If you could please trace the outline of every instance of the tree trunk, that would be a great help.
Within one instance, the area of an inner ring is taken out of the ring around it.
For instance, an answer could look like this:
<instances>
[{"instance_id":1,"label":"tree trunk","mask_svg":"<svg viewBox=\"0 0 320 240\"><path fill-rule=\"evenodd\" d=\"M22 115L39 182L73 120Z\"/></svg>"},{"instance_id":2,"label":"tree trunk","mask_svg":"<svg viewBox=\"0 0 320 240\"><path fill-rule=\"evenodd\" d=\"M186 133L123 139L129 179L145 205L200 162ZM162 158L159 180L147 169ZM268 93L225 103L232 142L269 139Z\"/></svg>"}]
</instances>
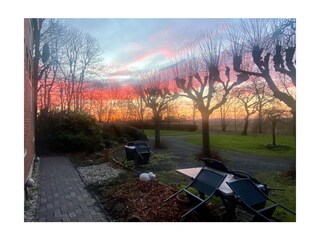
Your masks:
<instances>
[{"instance_id":1,"label":"tree trunk","mask_svg":"<svg viewBox=\"0 0 320 240\"><path fill-rule=\"evenodd\" d=\"M64 110L63 99L63 90L64 89L60 88L60 110L63 111Z\"/></svg>"},{"instance_id":2,"label":"tree trunk","mask_svg":"<svg viewBox=\"0 0 320 240\"><path fill-rule=\"evenodd\" d=\"M292 110L293 120L293 136L296 136L296 112L293 112Z\"/></svg>"},{"instance_id":3,"label":"tree trunk","mask_svg":"<svg viewBox=\"0 0 320 240\"><path fill-rule=\"evenodd\" d=\"M74 109L75 111L79 111L79 94L80 93L76 92L75 97L75 101L74 105L75 105Z\"/></svg>"},{"instance_id":4,"label":"tree trunk","mask_svg":"<svg viewBox=\"0 0 320 240\"><path fill-rule=\"evenodd\" d=\"M38 86L39 70L38 71L40 56L41 56L40 49L40 34L42 22L44 20L36 19L32 19L33 23L33 29L34 49L33 69L33 101L34 119L35 120L31 122L34 124L34 128L32 129L36 129L37 125L37 90ZM37 138L37 131L34 132L35 138ZM38 148L34 150L37 152Z\"/></svg>"},{"instance_id":5,"label":"tree trunk","mask_svg":"<svg viewBox=\"0 0 320 240\"><path fill-rule=\"evenodd\" d=\"M222 118L221 121L222 132L226 132L227 125L226 122L225 118Z\"/></svg>"},{"instance_id":6,"label":"tree trunk","mask_svg":"<svg viewBox=\"0 0 320 240\"><path fill-rule=\"evenodd\" d=\"M227 126L225 117L226 115L224 110L223 107L220 107L220 112L221 124L222 132L226 132L226 130Z\"/></svg>"},{"instance_id":7,"label":"tree trunk","mask_svg":"<svg viewBox=\"0 0 320 240\"><path fill-rule=\"evenodd\" d=\"M272 145L275 146L276 146L276 121L273 121L272 124Z\"/></svg>"},{"instance_id":8,"label":"tree trunk","mask_svg":"<svg viewBox=\"0 0 320 240\"><path fill-rule=\"evenodd\" d=\"M202 153L204 157L210 157L211 153L210 148L210 144L209 127L209 114L207 113L201 112L202 118L202 143L203 151Z\"/></svg>"},{"instance_id":9,"label":"tree trunk","mask_svg":"<svg viewBox=\"0 0 320 240\"><path fill-rule=\"evenodd\" d=\"M258 130L260 134L263 132L262 126L263 124L262 118L262 114L260 110L259 112L258 123L259 127L258 125L259 129L260 130Z\"/></svg>"},{"instance_id":10,"label":"tree trunk","mask_svg":"<svg viewBox=\"0 0 320 240\"><path fill-rule=\"evenodd\" d=\"M160 138L160 118L159 114L155 114L154 118L155 128L155 148L159 148L161 147Z\"/></svg>"},{"instance_id":11,"label":"tree trunk","mask_svg":"<svg viewBox=\"0 0 320 240\"><path fill-rule=\"evenodd\" d=\"M242 135L247 135L248 126L249 122L249 119L247 118L244 119L245 122L243 130Z\"/></svg>"},{"instance_id":12,"label":"tree trunk","mask_svg":"<svg viewBox=\"0 0 320 240\"><path fill-rule=\"evenodd\" d=\"M140 99L140 107L139 111L141 123L141 127L143 132L144 132L144 113L143 104L143 100L141 96Z\"/></svg>"}]
</instances>

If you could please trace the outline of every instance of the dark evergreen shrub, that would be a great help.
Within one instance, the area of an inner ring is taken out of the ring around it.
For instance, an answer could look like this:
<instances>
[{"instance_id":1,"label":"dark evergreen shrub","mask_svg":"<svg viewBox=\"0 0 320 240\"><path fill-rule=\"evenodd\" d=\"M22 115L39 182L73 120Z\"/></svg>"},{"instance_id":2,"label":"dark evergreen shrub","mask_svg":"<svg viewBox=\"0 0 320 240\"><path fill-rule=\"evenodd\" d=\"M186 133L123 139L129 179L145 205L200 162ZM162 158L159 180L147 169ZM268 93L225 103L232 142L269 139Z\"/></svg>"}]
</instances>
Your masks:
<instances>
[{"instance_id":1,"label":"dark evergreen shrub","mask_svg":"<svg viewBox=\"0 0 320 240\"><path fill-rule=\"evenodd\" d=\"M88 152L94 152L99 146L99 144L102 140L102 128L93 117L83 112L59 111L55 111L45 112L43 111L38 115L36 129L36 147L37 153L60 152L75 152L79 151Z\"/></svg>"}]
</instances>

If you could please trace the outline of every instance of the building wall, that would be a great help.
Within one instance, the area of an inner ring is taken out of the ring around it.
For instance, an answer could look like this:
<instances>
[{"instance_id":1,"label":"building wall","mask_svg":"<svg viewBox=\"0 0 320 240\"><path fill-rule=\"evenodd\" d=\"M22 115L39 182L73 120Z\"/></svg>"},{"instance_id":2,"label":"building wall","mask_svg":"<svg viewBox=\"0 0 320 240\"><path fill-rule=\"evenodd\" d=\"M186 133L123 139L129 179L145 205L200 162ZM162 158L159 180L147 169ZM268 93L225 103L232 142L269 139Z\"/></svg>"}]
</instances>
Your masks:
<instances>
[{"instance_id":1,"label":"building wall","mask_svg":"<svg viewBox=\"0 0 320 240\"><path fill-rule=\"evenodd\" d=\"M24 19L24 181L31 176L32 170L32 164L35 157L34 119L34 106L32 97L33 95L33 85L32 81L33 71L33 66L32 51L33 43L31 21L30 19Z\"/></svg>"}]
</instances>

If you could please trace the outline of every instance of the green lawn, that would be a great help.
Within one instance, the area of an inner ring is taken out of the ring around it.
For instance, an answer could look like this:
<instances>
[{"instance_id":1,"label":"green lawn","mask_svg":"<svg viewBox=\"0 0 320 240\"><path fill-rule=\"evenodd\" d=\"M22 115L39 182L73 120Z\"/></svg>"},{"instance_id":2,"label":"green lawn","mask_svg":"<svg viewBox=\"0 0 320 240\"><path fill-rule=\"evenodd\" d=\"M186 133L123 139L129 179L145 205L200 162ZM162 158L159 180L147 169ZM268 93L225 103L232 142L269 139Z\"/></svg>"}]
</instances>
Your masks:
<instances>
[{"instance_id":1,"label":"green lawn","mask_svg":"<svg viewBox=\"0 0 320 240\"><path fill-rule=\"evenodd\" d=\"M262 172L262 173L257 174L256 178L260 180L261 182L266 183L268 187L276 190L270 190L269 197L273 200L279 203L293 211L296 212L296 182L295 177L289 176L282 173L275 173L271 174ZM296 221L296 217L280 208L277 208L273 216L281 221L285 222L289 222Z\"/></svg>"},{"instance_id":2,"label":"green lawn","mask_svg":"<svg viewBox=\"0 0 320 240\"><path fill-rule=\"evenodd\" d=\"M271 142L272 144L272 139L271 135L246 135L246 136L239 134L210 134L210 143L212 148L224 149L228 150L244 152L256 154L275 156L284 157L295 157L295 136L276 136L276 142L278 147L274 148L270 147ZM201 145L202 143L202 137L201 133L197 132L182 131L164 130L160 130L160 136L174 136L189 135L184 139L191 143ZM148 137L154 137L154 130L150 129L143 130Z\"/></svg>"},{"instance_id":3,"label":"green lawn","mask_svg":"<svg viewBox=\"0 0 320 240\"><path fill-rule=\"evenodd\" d=\"M268 135L248 135L246 136L238 134L239 135L229 134L210 134L210 141L211 147L220 149L224 149L243 152L265 155L284 157L295 157L295 137L291 136L277 136L276 141L278 146L280 147L274 148L267 147L268 144L272 143L272 138ZM194 144L202 145L202 139L201 134L190 136L186 136L185 140Z\"/></svg>"}]
</instances>

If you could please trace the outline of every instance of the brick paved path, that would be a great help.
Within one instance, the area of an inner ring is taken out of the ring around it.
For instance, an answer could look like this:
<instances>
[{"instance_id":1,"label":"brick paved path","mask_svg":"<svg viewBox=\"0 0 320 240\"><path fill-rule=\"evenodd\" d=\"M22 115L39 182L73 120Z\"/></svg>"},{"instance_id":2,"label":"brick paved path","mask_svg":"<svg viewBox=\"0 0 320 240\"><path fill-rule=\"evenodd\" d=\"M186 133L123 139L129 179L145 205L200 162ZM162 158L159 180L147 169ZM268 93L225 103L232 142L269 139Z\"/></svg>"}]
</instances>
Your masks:
<instances>
[{"instance_id":1,"label":"brick paved path","mask_svg":"<svg viewBox=\"0 0 320 240\"><path fill-rule=\"evenodd\" d=\"M85 185L77 172L67 158L63 157L42 157L40 162L39 179L39 202L37 212L37 218L39 222L97 222L108 221L103 211L94 197L85 189Z\"/></svg>"}]
</instances>

